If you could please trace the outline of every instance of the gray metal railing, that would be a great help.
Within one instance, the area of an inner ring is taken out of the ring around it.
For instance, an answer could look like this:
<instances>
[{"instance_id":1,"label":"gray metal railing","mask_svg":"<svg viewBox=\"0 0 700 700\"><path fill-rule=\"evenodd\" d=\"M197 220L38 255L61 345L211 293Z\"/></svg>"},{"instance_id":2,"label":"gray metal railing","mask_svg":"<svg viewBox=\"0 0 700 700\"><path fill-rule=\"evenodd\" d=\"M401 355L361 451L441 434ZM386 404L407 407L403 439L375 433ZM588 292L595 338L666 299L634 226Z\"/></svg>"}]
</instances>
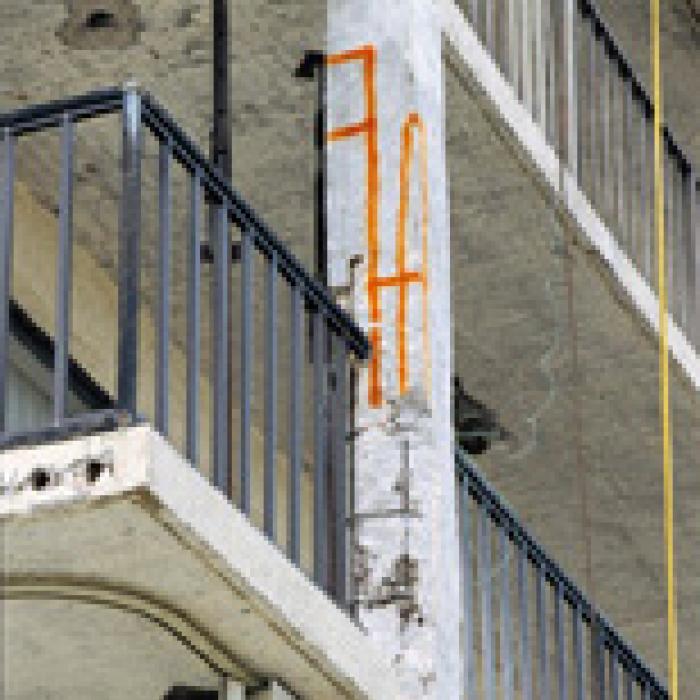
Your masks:
<instances>
[{"instance_id":1,"label":"gray metal railing","mask_svg":"<svg viewBox=\"0 0 700 700\"><path fill-rule=\"evenodd\" d=\"M263 530L273 541L278 540L279 451L284 451L288 459L286 495L287 556L299 566L302 556L302 494L304 463L312 460L313 518L313 572L315 581L343 604L347 599L347 554L346 524L348 471L345 460L350 397L348 389L353 358L366 359L370 350L366 337L223 177L212 166L171 117L151 96L127 85L0 115L2 142L2 197L0 213L0 428L5 446L37 439L39 433L62 435L66 430L113 425L138 419L141 392L153 390L155 427L167 437L170 432L170 349L175 341L170 324L173 293L172 257L175 251L172 228L173 208L186 209L186 321L185 454L196 468L200 460L201 381L204 314L202 307L202 265L206 262L211 282L209 324L211 359L209 366L211 435L210 470L213 484L231 499L237 490L239 508L250 517L252 505L253 422L256 411L262 416ZM66 415L70 352L74 185L77 175L74 150L78 123L112 114L121 116L121 183L116 272L118 293L117 332L117 376L113 410L85 416ZM13 436L6 431L6 417L13 254L16 143L36 133L56 129L61 131L53 377L53 424L31 435ZM142 164L149 133L157 146L157 229L154 320L155 334L154 387L139 384L139 312L144 303L142 288ZM281 335L288 344L288 429L279 430ZM263 289L261 348L263 370L255 374L255 301ZM188 183L189 201L173 201L172 182L176 166ZM239 384L234 384L232 370L234 337L240 345ZM261 406L255 406L254 376L263 378ZM233 264L240 266L240 294L231 288ZM310 460L304 445L304 430L314 435ZM210 232L203 232L202 207L210 209ZM234 436L233 402L238 401L240 430ZM255 265L263 267L264 285L255 287ZM282 314L279 298L284 289L291 301ZM311 386L304 386L305 367L313 365ZM312 426L304 426L307 405L313 405ZM233 307L236 296L240 323L233 328ZM238 442L238 459L234 461L233 446ZM279 445L282 432L288 444Z\"/></svg>"},{"instance_id":2,"label":"gray metal railing","mask_svg":"<svg viewBox=\"0 0 700 700\"><path fill-rule=\"evenodd\" d=\"M516 515L487 482L466 453L456 452L456 465L459 511L463 612L464 698L542 700L626 699L666 700L669 696L662 683L520 523Z\"/></svg>"},{"instance_id":3,"label":"gray metal railing","mask_svg":"<svg viewBox=\"0 0 700 700\"><path fill-rule=\"evenodd\" d=\"M653 103L591 0L459 0L461 5L482 43L590 203L653 290L656 286L653 178ZM668 254L669 313L695 347L700 340L700 287L696 279L700 258L700 248L697 244L700 183L697 171L668 128L664 128L666 238Z\"/></svg>"}]
</instances>

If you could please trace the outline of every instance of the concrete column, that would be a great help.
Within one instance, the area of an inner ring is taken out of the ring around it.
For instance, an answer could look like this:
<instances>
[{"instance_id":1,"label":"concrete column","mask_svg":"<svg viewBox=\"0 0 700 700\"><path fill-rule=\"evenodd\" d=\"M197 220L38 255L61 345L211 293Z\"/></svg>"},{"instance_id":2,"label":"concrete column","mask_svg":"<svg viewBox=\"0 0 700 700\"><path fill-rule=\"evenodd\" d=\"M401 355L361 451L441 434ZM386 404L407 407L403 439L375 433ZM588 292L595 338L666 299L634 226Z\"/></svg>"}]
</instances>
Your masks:
<instances>
[{"instance_id":1,"label":"concrete column","mask_svg":"<svg viewBox=\"0 0 700 700\"><path fill-rule=\"evenodd\" d=\"M360 622L399 669L407 698L459 698L459 579L451 418L451 362L449 230L445 145L445 110L441 30L432 0L328 0L327 80L329 284L345 291L348 307L370 335L374 349L372 364L360 372L354 532L354 584Z\"/></svg>"}]
</instances>

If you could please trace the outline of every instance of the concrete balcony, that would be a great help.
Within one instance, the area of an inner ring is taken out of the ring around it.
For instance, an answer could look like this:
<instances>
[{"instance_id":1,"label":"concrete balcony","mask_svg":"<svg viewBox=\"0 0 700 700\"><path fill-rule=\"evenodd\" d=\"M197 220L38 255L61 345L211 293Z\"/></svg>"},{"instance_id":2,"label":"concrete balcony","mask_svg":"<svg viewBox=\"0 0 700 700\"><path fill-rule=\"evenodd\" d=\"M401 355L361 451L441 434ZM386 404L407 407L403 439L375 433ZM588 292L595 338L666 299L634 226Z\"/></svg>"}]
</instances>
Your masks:
<instances>
[{"instance_id":1,"label":"concrete balcony","mask_svg":"<svg viewBox=\"0 0 700 700\"><path fill-rule=\"evenodd\" d=\"M273 678L297 698L401 698L390 664L349 618L161 437L148 427L136 427L48 444L8 450L0 454L2 493L0 500L4 563L2 590L5 631L4 694L5 698L161 698L175 684L214 689L224 675L252 689Z\"/></svg>"}]
</instances>

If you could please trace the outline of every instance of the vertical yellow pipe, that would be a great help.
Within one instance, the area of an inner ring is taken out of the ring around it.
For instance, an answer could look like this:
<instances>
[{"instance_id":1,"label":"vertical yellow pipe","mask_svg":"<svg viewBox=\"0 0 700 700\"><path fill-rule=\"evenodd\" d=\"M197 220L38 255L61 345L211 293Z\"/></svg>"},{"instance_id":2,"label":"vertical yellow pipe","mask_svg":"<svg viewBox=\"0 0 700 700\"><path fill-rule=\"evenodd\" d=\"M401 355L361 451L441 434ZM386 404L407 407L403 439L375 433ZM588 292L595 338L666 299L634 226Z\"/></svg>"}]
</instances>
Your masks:
<instances>
[{"instance_id":1,"label":"vertical yellow pipe","mask_svg":"<svg viewBox=\"0 0 700 700\"><path fill-rule=\"evenodd\" d=\"M662 123L661 55L660 38L660 0L651 0L651 30L654 113L654 165L656 226L658 261L659 324L660 340L660 396L663 442L664 533L665 537L667 587L667 631L669 686L671 700L678 700L677 622L675 597L673 460L670 408L667 296L666 281L664 197Z\"/></svg>"}]
</instances>

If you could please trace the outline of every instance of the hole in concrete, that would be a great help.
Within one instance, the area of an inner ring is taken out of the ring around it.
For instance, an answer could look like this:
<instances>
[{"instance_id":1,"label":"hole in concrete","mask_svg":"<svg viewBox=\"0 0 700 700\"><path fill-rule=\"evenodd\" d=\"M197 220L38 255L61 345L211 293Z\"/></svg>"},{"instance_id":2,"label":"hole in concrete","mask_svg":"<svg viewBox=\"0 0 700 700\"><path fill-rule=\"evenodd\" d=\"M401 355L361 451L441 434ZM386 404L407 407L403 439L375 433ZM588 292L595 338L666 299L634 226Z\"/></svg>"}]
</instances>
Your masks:
<instances>
[{"instance_id":1,"label":"hole in concrete","mask_svg":"<svg viewBox=\"0 0 700 700\"><path fill-rule=\"evenodd\" d=\"M94 484L101 476L105 469L105 465L97 460L92 460L87 463L86 468L86 481L90 484Z\"/></svg>"},{"instance_id":2,"label":"hole in concrete","mask_svg":"<svg viewBox=\"0 0 700 700\"><path fill-rule=\"evenodd\" d=\"M85 27L94 30L114 28L117 24L117 18L113 13L103 9L96 9L88 14L85 21Z\"/></svg>"},{"instance_id":3,"label":"hole in concrete","mask_svg":"<svg viewBox=\"0 0 700 700\"><path fill-rule=\"evenodd\" d=\"M65 0L67 8L67 16L57 31L57 35L69 48L87 50L123 49L137 42L143 27L140 11L133 0Z\"/></svg>"},{"instance_id":4,"label":"hole in concrete","mask_svg":"<svg viewBox=\"0 0 700 700\"><path fill-rule=\"evenodd\" d=\"M44 469L33 469L31 480L32 484L32 489L35 491L42 491L50 485L51 481L51 477L48 471Z\"/></svg>"}]
</instances>

